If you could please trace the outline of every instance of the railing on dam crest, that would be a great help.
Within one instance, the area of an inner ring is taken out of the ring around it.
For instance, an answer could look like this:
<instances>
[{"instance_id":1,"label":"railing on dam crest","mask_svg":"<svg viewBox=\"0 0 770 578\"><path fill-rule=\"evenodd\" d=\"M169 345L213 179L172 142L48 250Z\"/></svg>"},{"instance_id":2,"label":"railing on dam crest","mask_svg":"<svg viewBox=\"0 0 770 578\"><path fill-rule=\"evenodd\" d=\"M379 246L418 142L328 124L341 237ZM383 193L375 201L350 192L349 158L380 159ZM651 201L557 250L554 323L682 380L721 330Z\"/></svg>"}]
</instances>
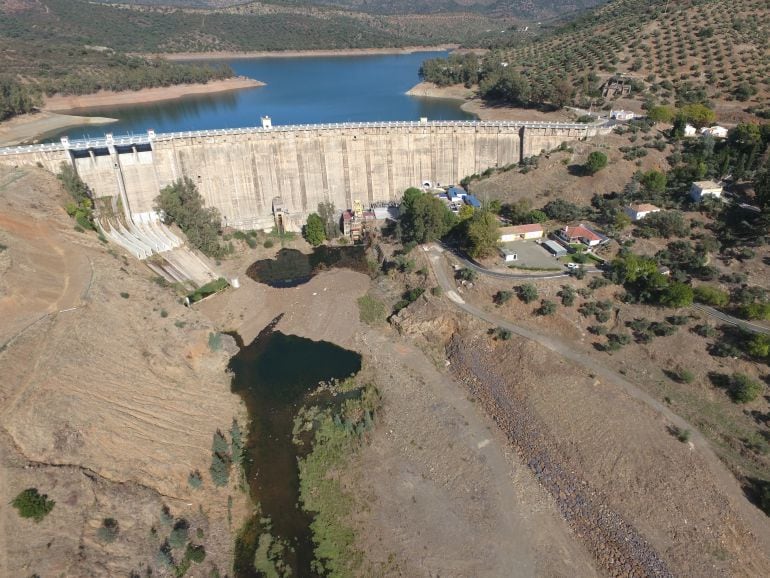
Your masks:
<instances>
[{"instance_id":1,"label":"railing on dam crest","mask_svg":"<svg viewBox=\"0 0 770 578\"><path fill-rule=\"evenodd\" d=\"M116 136L107 133L104 137L69 140L63 137L62 142L27 145L0 148L0 155L12 155L39 152L52 152L68 150L76 150L102 149L114 146L146 145L154 142L185 138L211 137L258 133L270 133L379 128L451 128L455 127L557 129L569 130L605 127L607 122L590 124L580 123L568 123L533 121L439 121L397 121L284 125L279 125L268 127L251 127L227 129L216 129L163 133L156 134L151 130L146 133Z\"/></svg>"}]
</instances>

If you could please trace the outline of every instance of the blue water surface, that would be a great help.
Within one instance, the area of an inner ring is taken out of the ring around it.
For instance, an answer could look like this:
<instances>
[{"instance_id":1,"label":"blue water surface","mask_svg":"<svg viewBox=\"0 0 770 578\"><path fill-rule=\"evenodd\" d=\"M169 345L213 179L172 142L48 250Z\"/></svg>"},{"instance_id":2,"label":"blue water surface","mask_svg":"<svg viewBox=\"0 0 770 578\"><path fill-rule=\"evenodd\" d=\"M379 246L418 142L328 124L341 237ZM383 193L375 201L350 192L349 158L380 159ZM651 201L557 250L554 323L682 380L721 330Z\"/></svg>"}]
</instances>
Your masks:
<instances>
[{"instance_id":1,"label":"blue water surface","mask_svg":"<svg viewBox=\"0 0 770 578\"><path fill-rule=\"evenodd\" d=\"M426 59L446 55L445 52L419 52L411 54L369 55L318 57L281 57L223 60L239 74L265 82L267 86L209 95L195 95L172 101L126 106L103 107L75 110L72 114L119 118L119 122L101 127L87 126L70 128L65 132L72 138L99 136L109 131L117 135L144 132L150 128L162 132L258 126L262 115L271 116L274 124L312 124L316 123L406 120L417 120L421 117L437 120L455 120L472 119L472 115L461 110L461 101L407 96L405 92L419 81L418 74L420 64ZM48 140L56 140L61 134L51 136Z\"/></svg>"}]
</instances>

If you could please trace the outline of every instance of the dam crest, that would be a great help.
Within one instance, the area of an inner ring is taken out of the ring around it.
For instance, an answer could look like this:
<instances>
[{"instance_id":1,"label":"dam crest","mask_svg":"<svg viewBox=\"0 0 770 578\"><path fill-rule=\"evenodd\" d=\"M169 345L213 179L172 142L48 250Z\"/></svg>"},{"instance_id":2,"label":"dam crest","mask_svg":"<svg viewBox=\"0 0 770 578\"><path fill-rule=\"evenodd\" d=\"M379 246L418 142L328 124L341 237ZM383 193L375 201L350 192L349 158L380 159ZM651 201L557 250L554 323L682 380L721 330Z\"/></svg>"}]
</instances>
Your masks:
<instances>
[{"instance_id":1,"label":"dam crest","mask_svg":"<svg viewBox=\"0 0 770 578\"><path fill-rule=\"evenodd\" d=\"M443 121L379 122L274 126L265 118L261 127L164 133L149 132L137 135L71 140L62 137L61 142L0 149L0 163L14 165L41 165L56 174L64 162L72 165L97 198L111 197L121 200L126 217L133 222L149 222L158 219L153 205L160 189L185 176L195 182L207 205L218 208L224 225L241 229L267 229L274 225L274 199L280 198L283 224L297 231L322 200L332 202L338 210L351 207L356 200L367 206L398 201L409 186L456 184L465 177L492 168L504 167L557 148L560 144L608 133L612 127L606 123L589 124L510 121Z\"/></svg>"}]
</instances>

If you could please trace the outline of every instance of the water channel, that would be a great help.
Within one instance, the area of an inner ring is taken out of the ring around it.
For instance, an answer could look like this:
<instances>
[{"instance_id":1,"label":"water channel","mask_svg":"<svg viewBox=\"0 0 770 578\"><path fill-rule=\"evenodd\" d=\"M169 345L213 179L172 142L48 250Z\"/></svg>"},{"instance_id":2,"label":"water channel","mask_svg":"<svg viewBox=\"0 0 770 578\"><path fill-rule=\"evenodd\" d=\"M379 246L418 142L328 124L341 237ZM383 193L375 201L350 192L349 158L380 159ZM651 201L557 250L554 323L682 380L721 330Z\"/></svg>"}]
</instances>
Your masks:
<instances>
[{"instance_id":1,"label":"water channel","mask_svg":"<svg viewBox=\"0 0 770 578\"><path fill-rule=\"evenodd\" d=\"M292 124L403 120L417 120L422 117L438 120L464 120L475 118L460 108L461 101L415 97L404 94L419 81L418 69L425 59L444 56L447 52L419 52L409 54L237 59L220 61L231 66L237 74L265 82L266 86L223 93L190 96L172 101L134 105L76 109L71 114L119 118L118 122L102 127L86 126L72 127L47 139L55 142L64 132L72 138L101 135L108 130L116 135L143 132L150 128L163 132L258 126L262 115L272 116L274 124Z\"/></svg>"},{"instance_id":2,"label":"water channel","mask_svg":"<svg viewBox=\"0 0 770 578\"><path fill-rule=\"evenodd\" d=\"M286 335L274 329L279 317L246 346L236 334L240 352L231 358L229 369L233 372L232 390L243 398L251 419L245 449L244 469L253 501L260 506L260 514L249 522L243 530L236 546L235 572L238 578L251 578L261 575L254 569L254 559L260 533L269 531L272 536L288 545L283 557L285 564L292 569L292 576L311 577L315 575L311 568L314 547L310 525L312 517L301 509L299 502L299 478L297 458L303 456L292 440L294 418L319 383L345 379L361 369L361 355L324 341L318 342L292 335ZM270 518L269 525L261 521Z\"/></svg>"}]
</instances>

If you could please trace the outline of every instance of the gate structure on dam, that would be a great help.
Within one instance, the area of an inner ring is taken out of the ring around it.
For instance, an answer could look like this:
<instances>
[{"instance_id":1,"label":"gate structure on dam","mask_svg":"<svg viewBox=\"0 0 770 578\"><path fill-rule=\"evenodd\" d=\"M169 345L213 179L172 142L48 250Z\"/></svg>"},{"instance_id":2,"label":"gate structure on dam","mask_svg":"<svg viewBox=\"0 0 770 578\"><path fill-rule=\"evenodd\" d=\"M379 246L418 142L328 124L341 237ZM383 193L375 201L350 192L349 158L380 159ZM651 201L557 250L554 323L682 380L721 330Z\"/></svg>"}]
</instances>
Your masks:
<instances>
[{"instance_id":1,"label":"gate structure on dam","mask_svg":"<svg viewBox=\"0 0 770 578\"><path fill-rule=\"evenodd\" d=\"M331 201L339 209L350 208L356 199L366 205L399 200L406 188L429 182L435 185L451 185L472 174L520 162L524 158L554 149L562 143L588 138L611 130L607 124L555 123L508 121L422 121L414 122L383 122L278 126L263 121L263 127L156 134L152 130L140 135L69 141L0 149L0 163L19 165L39 164L56 173L62 163L70 163L97 197L119 197L128 221L143 223L158 220L153 203L161 188L185 176L195 182L207 205L219 209L224 225L242 229L273 228L273 199L281 197L283 224L289 229L297 229L322 201Z\"/></svg>"}]
</instances>

